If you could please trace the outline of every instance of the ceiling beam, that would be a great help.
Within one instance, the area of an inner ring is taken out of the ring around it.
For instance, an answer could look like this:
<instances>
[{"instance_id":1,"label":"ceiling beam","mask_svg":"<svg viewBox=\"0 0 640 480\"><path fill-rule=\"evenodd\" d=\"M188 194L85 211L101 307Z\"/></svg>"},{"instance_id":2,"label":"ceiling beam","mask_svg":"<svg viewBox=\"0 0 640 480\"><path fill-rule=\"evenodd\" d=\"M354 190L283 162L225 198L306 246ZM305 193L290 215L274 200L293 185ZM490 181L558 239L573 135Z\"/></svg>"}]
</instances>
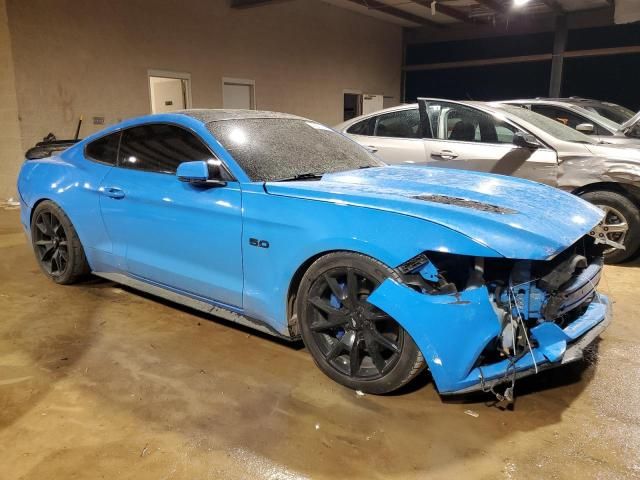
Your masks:
<instances>
[{"instance_id":1,"label":"ceiling beam","mask_svg":"<svg viewBox=\"0 0 640 480\"><path fill-rule=\"evenodd\" d=\"M230 0L230 7L233 9L242 9L260 6L266 5L274 2L274 0Z\"/></svg>"},{"instance_id":2,"label":"ceiling beam","mask_svg":"<svg viewBox=\"0 0 640 480\"><path fill-rule=\"evenodd\" d=\"M555 13L558 14L564 14L566 13L561 5L558 0L542 0L543 3Z\"/></svg>"},{"instance_id":3,"label":"ceiling beam","mask_svg":"<svg viewBox=\"0 0 640 480\"><path fill-rule=\"evenodd\" d=\"M483 20L475 20L469 17L464 11L454 7L444 4L440 2L435 2L435 10L439 13L461 21L467 23L487 23ZM431 8L432 0L411 0L412 2L425 7Z\"/></svg>"},{"instance_id":4,"label":"ceiling beam","mask_svg":"<svg viewBox=\"0 0 640 480\"><path fill-rule=\"evenodd\" d=\"M490 9L497 13L502 14L507 14L508 12L507 8L501 3L497 0L476 0L477 2L478 3Z\"/></svg>"},{"instance_id":5,"label":"ceiling beam","mask_svg":"<svg viewBox=\"0 0 640 480\"><path fill-rule=\"evenodd\" d=\"M410 13L392 6L388 5L377 0L348 0L352 3L393 16L400 19L424 26L439 28L445 28L443 24L429 20L423 17L416 15Z\"/></svg>"}]
</instances>

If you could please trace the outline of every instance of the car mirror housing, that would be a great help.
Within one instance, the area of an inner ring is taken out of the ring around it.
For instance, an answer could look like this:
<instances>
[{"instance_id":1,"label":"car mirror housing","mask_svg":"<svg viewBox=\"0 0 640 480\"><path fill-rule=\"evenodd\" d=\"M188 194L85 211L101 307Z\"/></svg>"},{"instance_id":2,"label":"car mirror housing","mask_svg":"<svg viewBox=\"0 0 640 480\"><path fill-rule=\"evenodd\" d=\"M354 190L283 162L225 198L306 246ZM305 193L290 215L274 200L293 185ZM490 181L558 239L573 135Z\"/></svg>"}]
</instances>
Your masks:
<instances>
[{"instance_id":1,"label":"car mirror housing","mask_svg":"<svg viewBox=\"0 0 640 480\"><path fill-rule=\"evenodd\" d=\"M532 135L527 133L521 132L515 132L512 142L515 146L522 148L533 150L537 149L541 147L541 145L536 138Z\"/></svg>"},{"instance_id":2,"label":"car mirror housing","mask_svg":"<svg viewBox=\"0 0 640 480\"><path fill-rule=\"evenodd\" d=\"M223 177L220 163L216 161L191 161L182 163L177 167L176 175L180 181L196 185L209 186L223 186L227 184Z\"/></svg>"},{"instance_id":3,"label":"car mirror housing","mask_svg":"<svg viewBox=\"0 0 640 480\"><path fill-rule=\"evenodd\" d=\"M577 125L576 128L577 131L587 134L592 134L594 133L595 129L594 125L590 123L583 123Z\"/></svg>"}]
</instances>

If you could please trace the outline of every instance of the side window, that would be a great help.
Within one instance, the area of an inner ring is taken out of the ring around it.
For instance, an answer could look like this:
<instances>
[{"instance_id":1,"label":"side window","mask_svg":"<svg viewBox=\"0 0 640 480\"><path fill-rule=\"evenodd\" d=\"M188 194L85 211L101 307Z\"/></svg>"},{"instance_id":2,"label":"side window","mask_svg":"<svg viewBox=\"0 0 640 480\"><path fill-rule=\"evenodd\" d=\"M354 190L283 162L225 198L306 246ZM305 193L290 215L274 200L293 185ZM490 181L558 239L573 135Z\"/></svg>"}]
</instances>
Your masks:
<instances>
[{"instance_id":1,"label":"side window","mask_svg":"<svg viewBox=\"0 0 640 480\"><path fill-rule=\"evenodd\" d=\"M214 157L207 147L196 137L186 130L176 126L165 124L149 124L125 130L122 134L118 163L119 167L153 172L173 174L180 163L191 161L208 161Z\"/></svg>"},{"instance_id":2,"label":"side window","mask_svg":"<svg viewBox=\"0 0 640 480\"><path fill-rule=\"evenodd\" d=\"M516 131L512 126L500 122L500 123L496 124L497 143L506 144L512 144L514 135Z\"/></svg>"},{"instance_id":3,"label":"side window","mask_svg":"<svg viewBox=\"0 0 640 480\"><path fill-rule=\"evenodd\" d=\"M352 125L347 131L348 134L363 135L367 136L371 135L370 130L370 125L372 121L371 117L366 119Z\"/></svg>"},{"instance_id":4,"label":"side window","mask_svg":"<svg viewBox=\"0 0 640 480\"><path fill-rule=\"evenodd\" d=\"M430 104L428 110L429 118L432 128L435 133L434 137L443 140L497 144L511 144L516 128L486 113L467 106L447 103L440 104Z\"/></svg>"},{"instance_id":5,"label":"side window","mask_svg":"<svg viewBox=\"0 0 640 480\"><path fill-rule=\"evenodd\" d=\"M376 117L376 121L374 133L375 136L401 138L421 138L420 129L420 118L418 108L413 109L402 110L381 115Z\"/></svg>"},{"instance_id":6,"label":"side window","mask_svg":"<svg viewBox=\"0 0 640 480\"><path fill-rule=\"evenodd\" d=\"M115 165L117 160L117 153L121 134L118 132L103 137L88 144L85 148L85 156L92 160L109 165Z\"/></svg>"}]
</instances>

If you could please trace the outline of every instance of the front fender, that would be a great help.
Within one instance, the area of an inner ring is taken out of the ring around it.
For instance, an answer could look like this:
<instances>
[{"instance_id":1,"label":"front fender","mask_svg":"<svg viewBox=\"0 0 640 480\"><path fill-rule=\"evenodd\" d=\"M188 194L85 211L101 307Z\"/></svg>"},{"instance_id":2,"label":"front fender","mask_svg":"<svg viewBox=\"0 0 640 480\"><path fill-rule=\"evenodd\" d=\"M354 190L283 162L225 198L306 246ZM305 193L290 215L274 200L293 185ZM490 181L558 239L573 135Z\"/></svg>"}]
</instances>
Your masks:
<instances>
[{"instance_id":1,"label":"front fender","mask_svg":"<svg viewBox=\"0 0 640 480\"><path fill-rule=\"evenodd\" d=\"M334 251L352 251L372 257L393 268L424 251L437 251L484 257L501 257L498 253L451 229L415 217L363 207L265 194L260 185L243 185L243 255L244 285L243 304L248 315L266 322L285 335L288 330L288 322L286 310L288 291L296 272L310 260L324 253ZM269 248L250 247L250 239L267 240Z\"/></svg>"},{"instance_id":2,"label":"front fender","mask_svg":"<svg viewBox=\"0 0 640 480\"><path fill-rule=\"evenodd\" d=\"M460 381L466 378L472 370L476 361L487 344L500 333L500 322L490 302L488 292L485 286L449 295L430 295L420 293L391 279L387 279L368 297L368 301L394 318L409 333L420 349L427 363L439 392L444 392L456 390Z\"/></svg>"},{"instance_id":3,"label":"front fender","mask_svg":"<svg viewBox=\"0 0 640 480\"><path fill-rule=\"evenodd\" d=\"M574 190L591 184L604 183L608 182L640 186L640 159L636 158L628 158L622 157L618 158L596 157L591 156L587 157L576 156L562 161L559 166L558 187L568 190Z\"/></svg>"}]
</instances>

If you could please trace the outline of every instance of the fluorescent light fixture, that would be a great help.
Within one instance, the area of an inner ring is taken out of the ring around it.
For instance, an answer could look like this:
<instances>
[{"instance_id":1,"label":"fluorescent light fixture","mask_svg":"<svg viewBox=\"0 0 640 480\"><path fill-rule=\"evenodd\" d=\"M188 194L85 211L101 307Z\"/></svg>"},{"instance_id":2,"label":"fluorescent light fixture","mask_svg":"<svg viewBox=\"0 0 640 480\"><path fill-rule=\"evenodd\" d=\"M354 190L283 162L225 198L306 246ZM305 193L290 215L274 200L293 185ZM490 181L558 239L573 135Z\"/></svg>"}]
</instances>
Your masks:
<instances>
[{"instance_id":1,"label":"fluorescent light fixture","mask_svg":"<svg viewBox=\"0 0 640 480\"><path fill-rule=\"evenodd\" d=\"M514 6L517 7L521 7L527 4L531 0L513 0Z\"/></svg>"}]
</instances>

